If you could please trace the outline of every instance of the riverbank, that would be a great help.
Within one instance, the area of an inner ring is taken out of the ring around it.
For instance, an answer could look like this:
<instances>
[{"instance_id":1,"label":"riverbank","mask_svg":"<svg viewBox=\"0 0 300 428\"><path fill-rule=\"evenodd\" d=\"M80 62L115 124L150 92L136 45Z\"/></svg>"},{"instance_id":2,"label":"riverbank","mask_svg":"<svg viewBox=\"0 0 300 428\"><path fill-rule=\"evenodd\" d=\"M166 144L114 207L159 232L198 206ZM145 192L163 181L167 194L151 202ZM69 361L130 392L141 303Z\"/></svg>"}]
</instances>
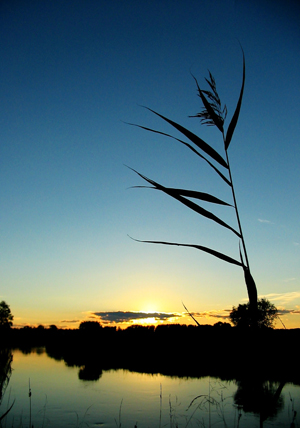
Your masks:
<instances>
[{"instance_id":1,"label":"riverbank","mask_svg":"<svg viewBox=\"0 0 300 428\"><path fill-rule=\"evenodd\" d=\"M122 368L138 372L151 373L158 373L171 376L192 377L214 376L224 379L243 379L247 377L257 377L270 380L290 382L300 384L299 358L297 347L300 337L300 329L286 330L264 330L256 331L242 330L232 327L163 325L156 327L133 326L124 330L108 327L91 330L70 330L35 328L12 329L2 339L2 346L7 346L29 352L32 347L41 346L45 348L48 355L57 360L64 360L67 365L82 367L84 378L92 380L97 377L102 370Z\"/></svg>"}]
</instances>

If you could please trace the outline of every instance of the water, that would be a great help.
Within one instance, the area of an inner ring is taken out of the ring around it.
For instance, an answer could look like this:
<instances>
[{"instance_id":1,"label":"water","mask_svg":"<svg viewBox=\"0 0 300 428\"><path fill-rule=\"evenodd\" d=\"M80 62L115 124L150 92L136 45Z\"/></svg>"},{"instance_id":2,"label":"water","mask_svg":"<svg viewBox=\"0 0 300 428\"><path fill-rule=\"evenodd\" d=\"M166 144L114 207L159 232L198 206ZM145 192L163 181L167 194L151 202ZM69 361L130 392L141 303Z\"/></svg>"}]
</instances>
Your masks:
<instances>
[{"instance_id":1,"label":"water","mask_svg":"<svg viewBox=\"0 0 300 428\"><path fill-rule=\"evenodd\" d=\"M31 423L36 428L90 427L117 428L125 427L129 428L180 427L237 427L241 428L268 427L291 427L294 409L300 414L300 387L290 384L284 386L281 396L281 407L274 418L269 418L260 425L259 415L239 410L234 403L233 396L238 388L234 381L225 382L215 378L181 378L137 373L124 370L105 370L98 381L81 381L78 376L79 367L67 367L64 362L49 358L43 349L27 354L18 351L14 351L12 366L13 370L9 385L4 398L1 413L5 410L9 402L16 400L13 409L3 424L5 428L16 427L28 428L31 408ZM29 378L32 395L29 400ZM189 409L190 404L195 397L199 397L194 402ZM300 426L296 418L295 427Z\"/></svg>"}]
</instances>

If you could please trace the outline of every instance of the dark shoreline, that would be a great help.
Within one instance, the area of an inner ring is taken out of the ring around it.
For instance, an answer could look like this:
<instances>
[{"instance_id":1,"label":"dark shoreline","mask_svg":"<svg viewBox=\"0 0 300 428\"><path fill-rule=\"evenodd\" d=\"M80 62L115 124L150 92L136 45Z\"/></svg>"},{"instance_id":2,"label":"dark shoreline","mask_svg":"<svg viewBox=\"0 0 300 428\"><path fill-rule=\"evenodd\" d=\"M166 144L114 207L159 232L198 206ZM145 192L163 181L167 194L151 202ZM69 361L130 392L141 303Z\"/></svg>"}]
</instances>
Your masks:
<instances>
[{"instance_id":1,"label":"dark shoreline","mask_svg":"<svg viewBox=\"0 0 300 428\"><path fill-rule=\"evenodd\" d=\"M69 330L34 328L13 329L3 334L1 339L2 347L17 348L24 352L28 352L35 347L44 347L49 357L65 361L66 365L80 367L79 377L86 380L98 380L103 370L116 369L126 369L132 371L180 377L202 377L207 376L218 377L224 380L255 378L263 380L291 382L300 386L300 374L298 345L300 341L300 329L282 330L284 329L252 331L229 327L162 325L158 327L133 326L124 330L108 327L91 330Z\"/></svg>"}]
</instances>

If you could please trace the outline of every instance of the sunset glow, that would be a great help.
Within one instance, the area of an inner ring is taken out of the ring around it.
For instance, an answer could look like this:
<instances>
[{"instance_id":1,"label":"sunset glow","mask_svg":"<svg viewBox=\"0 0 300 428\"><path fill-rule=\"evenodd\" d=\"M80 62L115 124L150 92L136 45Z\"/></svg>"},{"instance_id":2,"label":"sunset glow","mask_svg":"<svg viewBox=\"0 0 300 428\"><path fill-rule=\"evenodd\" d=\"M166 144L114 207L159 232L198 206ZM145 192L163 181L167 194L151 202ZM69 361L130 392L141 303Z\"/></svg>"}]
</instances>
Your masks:
<instances>
[{"instance_id":1,"label":"sunset glow","mask_svg":"<svg viewBox=\"0 0 300 428\"><path fill-rule=\"evenodd\" d=\"M157 321L154 317L151 317L147 318L143 318L139 320L135 320L134 319L133 324L145 326L154 325L158 324L158 319Z\"/></svg>"}]
</instances>

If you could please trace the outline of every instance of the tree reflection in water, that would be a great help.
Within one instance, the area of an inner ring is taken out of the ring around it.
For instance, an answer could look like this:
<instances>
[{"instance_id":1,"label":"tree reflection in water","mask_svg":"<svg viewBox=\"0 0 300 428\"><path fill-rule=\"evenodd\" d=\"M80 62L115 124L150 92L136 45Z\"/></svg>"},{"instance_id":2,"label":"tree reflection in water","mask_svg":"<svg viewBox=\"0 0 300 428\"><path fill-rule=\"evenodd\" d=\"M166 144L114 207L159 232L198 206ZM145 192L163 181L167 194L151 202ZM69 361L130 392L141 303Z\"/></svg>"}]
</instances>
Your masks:
<instances>
[{"instance_id":1,"label":"tree reflection in water","mask_svg":"<svg viewBox=\"0 0 300 428\"><path fill-rule=\"evenodd\" d=\"M78 376L80 380L91 381L98 381L102 376L102 370L100 366L95 364L86 364L79 369Z\"/></svg>"},{"instance_id":2,"label":"tree reflection in water","mask_svg":"<svg viewBox=\"0 0 300 428\"><path fill-rule=\"evenodd\" d=\"M269 419L275 419L280 411L284 408L284 399L281 394L283 388L285 384L285 382L262 381L261 379L246 379L237 381L238 388L234 396L234 403L245 412L250 412L259 415L260 419L260 427L263 428L263 422Z\"/></svg>"},{"instance_id":3,"label":"tree reflection in water","mask_svg":"<svg viewBox=\"0 0 300 428\"><path fill-rule=\"evenodd\" d=\"M5 411L1 409L2 401L9 382L11 375L11 365L13 358L11 350L4 348L5 349L0 349L0 425L1 427L1 422L6 416L14 405L14 401L10 405L8 402L8 407Z\"/></svg>"}]
</instances>

